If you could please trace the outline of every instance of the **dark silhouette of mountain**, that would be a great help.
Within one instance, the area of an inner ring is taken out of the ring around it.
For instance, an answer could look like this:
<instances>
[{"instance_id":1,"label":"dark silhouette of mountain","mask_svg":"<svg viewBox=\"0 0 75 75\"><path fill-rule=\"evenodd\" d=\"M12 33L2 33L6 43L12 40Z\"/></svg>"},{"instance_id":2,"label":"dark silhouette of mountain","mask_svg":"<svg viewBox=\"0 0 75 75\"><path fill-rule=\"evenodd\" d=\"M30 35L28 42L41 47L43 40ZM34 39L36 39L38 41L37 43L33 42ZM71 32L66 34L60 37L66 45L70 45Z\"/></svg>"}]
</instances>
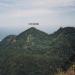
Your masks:
<instances>
[{"instance_id":1,"label":"dark silhouette of mountain","mask_svg":"<svg viewBox=\"0 0 75 75\"><path fill-rule=\"evenodd\" d=\"M17 36L13 35L8 36L1 41L0 46L0 74L3 75L54 75L55 71L56 73L58 68L62 68L62 66L63 66L64 69L65 67L63 65L65 65L65 62L67 62L75 52L75 28L73 27L67 27L58 29L57 31L52 34L50 34L50 35L46 33L35 28L32 27L28 29Z\"/></svg>"},{"instance_id":2,"label":"dark silhouette of mountain","mask_svg":"<svg viewBox=\"0 0 75 75\"><path fill-rule=\"evenodd\" d=\"M33 47L39 48L39 49L47 46L48 44L47 45L48 41L48 38L49 40L48 35L48 34L39 30L35 28L31 27L31 28L23 32L17 36L17 44L19 44L22 48L24 45L24 48L27 47L27 44L31 44L29 45Z\"/></svg>"},{"instance_id":3,"label":"dark silhouette of mountain","mask_svg":"<svg viewBox=\"0 0 75 75\"><path fill-rule=\"evenodd\" d=\"M75 37L74 39L75 35L75 28L73 27L64 27L66 28L61 28L53 34L55 38L59 36L60 35L62 35L62 37L67 39L67 40L71 45L74 50L75 50L75 42L74 44L75 40Z\"/></svg>"},{"instance_id":4,"label":"dark silhouette of mountain","mask_svg":"<svg viewBox=\"0 0 75 75\"><path fill-rule=\"evenodd\" d=\"M38 35L41 35L39 37L45 36L49 35L48 34L35 28L33 27L32 27L28 29L17 36L18 38L22 38L27 36L27 35L31 34L36 37L38 37Z\"/></svg>"},{"instance_id":5,"label":"dark silhouette of mountain","mask_svg":"<svg viewBox=\"0 0 75 75\"><path fill-rule=\"evenodd\" d=\"M32 50L32 48L37 50L38 48L38 50L43 49L47 48L45 49L49 48L49 35L48 34L33 27L31 27L31 28L23 32L17 36L16 37L14 36L10 36L6 37L3 41L2 40L3 46L7 47L6 46L11 47L15 48L13 47L23 49L31 48ZM8 46L8 44L9 44L9 45Z\"/></svg>"}]
</instances>

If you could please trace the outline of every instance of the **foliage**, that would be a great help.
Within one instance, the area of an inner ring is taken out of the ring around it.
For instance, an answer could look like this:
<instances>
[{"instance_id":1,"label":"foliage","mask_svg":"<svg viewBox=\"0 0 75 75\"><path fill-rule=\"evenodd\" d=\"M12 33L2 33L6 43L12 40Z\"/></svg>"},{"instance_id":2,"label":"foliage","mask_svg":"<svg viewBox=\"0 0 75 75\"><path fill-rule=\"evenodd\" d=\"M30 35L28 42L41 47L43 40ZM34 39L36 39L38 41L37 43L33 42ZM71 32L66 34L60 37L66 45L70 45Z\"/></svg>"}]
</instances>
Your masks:
<instances>
[{"instance_id":1,"label":"foliage","mask_svg":"<svg viewBox=\"0 0 75 75\"><path fill-rule=\"evenodd\" d=\"M48 34L34 28L31 28L25 31L19 35L17 36L6 37L5 39L1 41L0 46L0 74L3 75L54 75L54 73L57 72L58 67L59 68L61 68L62 64L63 66L65 62L74 54L75 50L75 28L71 27L67 27L65 28L61 28L57 31L51 35L48 35Z\"/></svg>"}]
</instances>

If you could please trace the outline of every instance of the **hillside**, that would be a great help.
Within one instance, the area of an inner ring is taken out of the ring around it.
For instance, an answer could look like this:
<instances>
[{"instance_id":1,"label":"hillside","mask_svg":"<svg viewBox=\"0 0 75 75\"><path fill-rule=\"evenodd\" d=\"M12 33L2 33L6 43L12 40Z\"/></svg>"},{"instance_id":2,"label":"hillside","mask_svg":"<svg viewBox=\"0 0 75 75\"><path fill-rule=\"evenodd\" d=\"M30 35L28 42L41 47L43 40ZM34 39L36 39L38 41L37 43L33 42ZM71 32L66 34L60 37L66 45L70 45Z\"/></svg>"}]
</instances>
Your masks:
<instances>
[{"instance_id":1,"label":"hillside","mask_svg":"<svg viewBox=\"0 0 75 75\"><path fill-rule=\"evenodd\" d=\"M3 75L54 75L55 71L56 73L58 68L62 68L62 65L64 69L66 67L64 66L66 61L68 61L71 56L75 53L75 28L73 27L67 27L58 29L57 31L52 34L50 34L50 35L46 33L35 28L31 27L31 28L23 32L18 35L14 36L16 35L10 35L3 39L0 43L0 74Z\"/></svg>"}]
</instances>

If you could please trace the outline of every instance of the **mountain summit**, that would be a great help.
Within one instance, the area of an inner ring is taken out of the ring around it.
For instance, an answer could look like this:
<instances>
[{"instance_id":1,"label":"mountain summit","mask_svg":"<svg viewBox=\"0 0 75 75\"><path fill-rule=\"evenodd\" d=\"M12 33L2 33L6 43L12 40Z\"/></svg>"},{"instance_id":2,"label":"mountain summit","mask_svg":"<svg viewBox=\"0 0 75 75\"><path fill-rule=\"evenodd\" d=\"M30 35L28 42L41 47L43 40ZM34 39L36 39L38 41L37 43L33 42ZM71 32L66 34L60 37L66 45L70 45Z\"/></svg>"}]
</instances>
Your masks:
<instances>
[{"instance_id":1,"label":"mountain summit","mask_svg":"<svg viewBox=\"0 0 75 75\"><path fill-rule=\"evenodd\" d=\"M33 27L30 28L18 35L18 37L23 37L28 35L31 34L34 36L38 36L39 34L39 37L43 35L47 36L48 34L37 29Z\"/></svg>"},{"instance_id":2,"label":"mountain summit","mask_svg":"<svg viewBox=\"0 0 75 75\"><path fill-rule=\"evenodd\" d=\"M5 44L6 46L9 45L7 46L15 44L13 45L15 46L21 46L22 48L23 44L25 46L27 42L28 41L34 43L33 46L36 47L41 48L39 47L43 48L46 47L50 47L51 45L55 46L53 44L55 43L53 43L54 41L57 45L57 41L58 43L61 38L62 41L66 41L63 39L65 39L69 42L70 42L73 48L74 48L75 45L74 44L75 38L74 40L75 34L75 28L73 27L68 27L62 28L62 27L59 29L54 33L50 35L48 35L48 34L33 27L32 27L28 29L18 35L19 36L11 35L7 36L6 38L2 40L1 45L2 43L4 47ZM54 40L55 39L57 40Z\"/></svg>"},{"instance_id":3,"label":"mountain summit","mask_svg":"<svg viewBox=\"0 0 75 75\"><path fill-rule=\"evenodd\" d=\"M39 30L35 28L32 27L28 29L17 36L17 45L18 43L21 47L22 46L24 45L25 48L27 41L28 41L34 44L31 45L34 47L40 48L41 47L42 48L46 46L47 45L49 45L47 43L49 42L47 41L49 38L48 34Z\"/></svg>"}]
</instances>

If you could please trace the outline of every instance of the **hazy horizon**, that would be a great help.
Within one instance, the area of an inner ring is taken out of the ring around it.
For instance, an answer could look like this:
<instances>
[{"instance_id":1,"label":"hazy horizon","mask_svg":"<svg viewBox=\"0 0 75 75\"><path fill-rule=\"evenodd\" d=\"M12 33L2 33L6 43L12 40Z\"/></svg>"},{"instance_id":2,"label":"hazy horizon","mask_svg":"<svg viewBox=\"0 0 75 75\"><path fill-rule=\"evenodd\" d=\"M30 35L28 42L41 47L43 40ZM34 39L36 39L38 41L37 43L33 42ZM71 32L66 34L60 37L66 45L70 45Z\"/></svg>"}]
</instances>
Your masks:
<instances>
[{"instance_id":1,"label":"hazy horizon","mask_svg":"<svg viewBox=\"0 0 75 75\"><path fill-rule=\"evenodd\" d=\"M0 39L2 39L8 35L14 34L16 35L27 29L31 27L35 27L43 31L48 33L52 33L61 27L75 27L75 20L74 22L75 18L75 0L64 0L66 1L62 0L0 0ZM38 23L40 24L35 26L33 25L27 25L30 23Z\"/></svg>"}]
</instances>

